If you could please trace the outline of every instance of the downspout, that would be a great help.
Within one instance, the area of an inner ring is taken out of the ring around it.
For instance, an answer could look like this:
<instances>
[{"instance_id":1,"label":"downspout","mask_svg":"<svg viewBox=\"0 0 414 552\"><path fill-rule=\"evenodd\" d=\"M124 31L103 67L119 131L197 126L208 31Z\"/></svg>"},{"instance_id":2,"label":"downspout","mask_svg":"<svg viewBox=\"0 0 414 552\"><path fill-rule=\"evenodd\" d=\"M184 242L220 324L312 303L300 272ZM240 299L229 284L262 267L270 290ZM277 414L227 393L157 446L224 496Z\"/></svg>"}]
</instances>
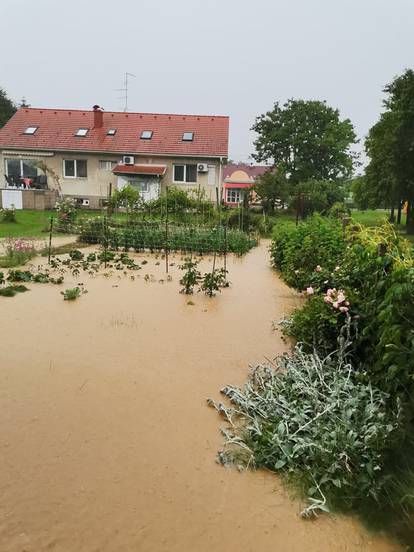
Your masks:
<instances>
[{"instance_id":1,"label":"downspout","mask_svg":"<svg viewBox=\"0 0 414 552\"><path fill-rule=\"evenodd\" d=\"M219 172L219 196L220 206L221 204L223 199L222 194L222 171L223 159L224 158L220 157Z\"/></svg>"}]
</instances>

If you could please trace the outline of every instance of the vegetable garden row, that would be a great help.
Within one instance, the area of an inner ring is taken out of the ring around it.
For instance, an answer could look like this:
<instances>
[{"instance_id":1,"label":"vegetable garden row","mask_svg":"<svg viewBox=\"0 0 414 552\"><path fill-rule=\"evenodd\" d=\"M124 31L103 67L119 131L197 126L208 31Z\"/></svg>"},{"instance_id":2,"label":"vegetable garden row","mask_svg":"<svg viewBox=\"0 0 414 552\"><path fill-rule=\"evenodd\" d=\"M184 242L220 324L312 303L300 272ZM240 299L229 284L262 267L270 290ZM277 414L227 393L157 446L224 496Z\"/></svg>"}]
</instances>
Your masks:
<instances>
[{"instance_id":1,"label":"vegetable garden row","mask_svg":"<svg viewBox=\"0 0 414 552\"><path fill-rule=\"evenodd\" d=\"M127 224L123 226L111 224L103 219L95 219L84 222L80 230L80 240L86 243L100 243L111 249L121 248L127 250L132 249L136 251L146 250L165 250L203 253L210 252L222 253L227 252L243 255L257 244L257 240L245 232L238 230L230 230L222 226L213 227L197 226L186 226L173 223L136 222Z\"/></svg>"}]
</instances>

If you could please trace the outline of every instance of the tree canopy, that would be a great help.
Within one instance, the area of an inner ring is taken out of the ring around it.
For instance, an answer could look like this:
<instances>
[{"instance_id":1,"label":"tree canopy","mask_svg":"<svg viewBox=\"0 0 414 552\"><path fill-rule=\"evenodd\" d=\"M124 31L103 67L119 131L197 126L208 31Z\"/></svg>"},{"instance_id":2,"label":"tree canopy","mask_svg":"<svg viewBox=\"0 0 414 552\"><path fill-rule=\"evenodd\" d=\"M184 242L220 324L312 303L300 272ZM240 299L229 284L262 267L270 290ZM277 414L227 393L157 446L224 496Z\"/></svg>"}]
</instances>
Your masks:
<instances>
[{"instance_id":1,"label":"tree canopy","mask_svg":"<svg viewBox=\"0 0 414 552\"><path fill-rule=\"evenodd\" d=\"M0 128L4 126L9 119L13 116L17 109L14 103L7 95L4 89L0 88Z\"/></svg>"},{"instance_id":2,"label":"tree canopy","mask_svg":"<svg viewBox=\"0 0 414 552\"><path fill-rule=\"evenodd\" d=\"M385 112L381 114L379 121L371 128L365 144L366 151L370 159L366 172L366 185L368 189L366 194L380 201L384 199L393 210L396 204L401 209L402 202L407 202L407 228L408 232L414 232L414 90L414 70L408 69L386 86L384 90L387 95L384 101Z\"/></svg>"},{"instance_id":3,"label":"tree canopy","mask_svg":"<svg viewBox=\"0 0 414 552\"><path fill-rule=\"evenodd\" d=\"M291 99L281 106L277 101L272 110L256 118L255 123L252 128L258 135L254 143L256 152L253 156L256 161L261 162L265 161L273 164L287 176L290 182L294 184L305 181L314 180L334 180L349 177L352 172L356 155L351 150L351 145L357 141L353 126L349 119L341 120L339 112L321 101L308 101Z\"/></svg>"},{"instance_id":4,"label":"tree canopy","mask_svg":"<svg viewBox=\"0 0 414 552\"><path fill-rule=\"evenodd\" d=\"M260 198L263 208L266 213L273 213L277 204L286 202L288 198L288 184L285 175L280 171L270 170L257 178L253 189Z\"/></svg>"}]
</instances>

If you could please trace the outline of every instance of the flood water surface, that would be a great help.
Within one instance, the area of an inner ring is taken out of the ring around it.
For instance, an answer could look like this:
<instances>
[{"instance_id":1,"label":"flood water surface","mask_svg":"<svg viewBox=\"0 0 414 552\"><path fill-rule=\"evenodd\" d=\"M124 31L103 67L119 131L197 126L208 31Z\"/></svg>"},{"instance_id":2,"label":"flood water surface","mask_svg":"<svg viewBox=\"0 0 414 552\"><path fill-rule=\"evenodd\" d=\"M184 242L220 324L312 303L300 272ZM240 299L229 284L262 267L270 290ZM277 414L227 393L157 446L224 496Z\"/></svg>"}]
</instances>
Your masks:
<instances>
[{"instance_id":1,"label":"flood water surface","mask_svg":"<svg viewBox=\"0 0 414 552\"><path fill-rule=\"evenodd\" d=\"M214 459L222 444L219 428L222 421L214 411L206 406L206 397L219 397L219 389L226 384L243 384L250 365L288 350L278 333L273 332L271 324L287 315L301 301L269 267L266 241L243 258L228 259L231 287L212 299L196 294L191 297L178 294L180 255L170 258L170 282L165 275L163 260L147 255L148 263L137 273L102 275L93 278L81 274L77 281L67 276L64 288L83 281L89 292L72 303L62 300L59 286L30 284L31 291L12 298L0 298L0 429L0 552L162 552L271 552L399 551L399 547L381 536L369 534L355 519L323 515L315 522L306 522L297 517L304 504L288 495L275 475L261 471L241 473L218 465ZM211 258L205 258L203 268L211 267Z\"/></svg>"}]
</instances>

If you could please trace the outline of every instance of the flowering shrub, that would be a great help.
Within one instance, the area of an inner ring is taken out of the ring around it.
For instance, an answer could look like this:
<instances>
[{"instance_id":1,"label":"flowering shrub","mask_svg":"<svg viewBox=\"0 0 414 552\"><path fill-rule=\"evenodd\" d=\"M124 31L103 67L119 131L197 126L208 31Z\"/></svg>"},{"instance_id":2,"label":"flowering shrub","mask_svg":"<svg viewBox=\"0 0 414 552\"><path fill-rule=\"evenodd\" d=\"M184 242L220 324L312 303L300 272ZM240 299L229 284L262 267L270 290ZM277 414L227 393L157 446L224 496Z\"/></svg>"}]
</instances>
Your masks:
<instances>
[{"instance_id":1,"label":"flowering shrub","mask_svg":"<svg viewBox=\"0 0 414 552\"><path fill-rule=\"evenodd\" d=\"M0 222L9 223L17 223L17 222L14 205L10 208L4 208L0 209Z\"/></svg>"},{"instance_id":2,"label":"flowering shrub","mask_svg":"<svg viewBox=\"0 0 414 552\"><path fill-rule=\"evenodd\" d=\"M70 198L60 198L56 203L55 208L57 212L58 218L58 231L72 231L76 220L77 213L75 200Z\"/></svg>"},{"instance_id":3,"label":"flowering shrub","mask_svg":"<svg viewBox=\"0 0 414 552\"><path fill-rule=\"evenodd\" d=\"M395 396L402 393L409 397L414 389L414 264L410 243L398 236L390 225L374 228L352 227L345 238L340 233L341 249L340 253L333 247L333 260L322 259L320 247L316 247L314 258L309 257L308 238L313 242L315 238L315 223L289 228L294 237L283 235L283 240L276 238L272 246L273 256L285 279L303 292L307 300L303 307L295 311L289 321L283 324L285 333L304 343L305 349L311 350L315 347L325 352L334 351L340 329L346 317L350 317L354 334L352 353L356 366L367 372L376 384ZM306 263L302 266L298 263L303 254Z\"/></svg>"},{"instance_id":4,"label":"flowering shrub","mask_svg":"<svg viewBox=\"0 0 414 552\"><path fill-rule=\"evenodd\" d=\"M336 220L315 215L297 226L292 223L288 222L277 225L275 230L274 237L270 250L272 263L274 267L280 270L286 282L301 291L309 285L319 288L324 281L328 279L330 274L339 263L344 253L346 245L341 224Z\"/></svg>"},{"instance_id":5,"label":"flowering shrub","mask_svg":"<svg viewBox=\"0 0 414 552\"><path fill-rule=\"evenodd\" d=\"M19 266L24 264L36 255L36 252L32 242L19 238L15 239L10 237L6 239L5 250L5 255L0 258L0 267L5 268Z\"/></svg>"}]
</instances>

